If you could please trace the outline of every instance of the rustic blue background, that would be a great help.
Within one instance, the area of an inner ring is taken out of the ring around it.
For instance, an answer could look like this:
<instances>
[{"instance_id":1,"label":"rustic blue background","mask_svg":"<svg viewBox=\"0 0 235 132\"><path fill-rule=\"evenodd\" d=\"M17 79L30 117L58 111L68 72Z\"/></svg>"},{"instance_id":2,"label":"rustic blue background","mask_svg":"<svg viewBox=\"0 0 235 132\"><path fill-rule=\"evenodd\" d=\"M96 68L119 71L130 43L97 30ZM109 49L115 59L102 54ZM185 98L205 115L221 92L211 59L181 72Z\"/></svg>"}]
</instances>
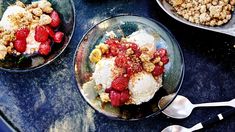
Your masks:
<instances>
[{"instance_id":1,"label":"rustic blue background","mask_svg":"<svg viewBox=\"0 0 235 132\"><path fill-rule=\"evenodd\" d=\"M76 11L76 23L75 34L70 44L63 54L55 61L49 65L41 69L32 72L24 73L11 73L0 71L0 114L5 116L17 129L27 132L42 131L53 131L57 130L62 131L130 131L159 131L168 126L173 124L177 124L189 127L198 122L206 120L221 112L228 110L229 108L197 108L189 118L182 120L173 120L162 115L138 121L131 122L117 121L111 120L91 109L82 98L77 89L73 71L73 56L79 41L85 32L94 25L103 19L118 14L132 14L152 18L160 22L164 25L173 33L182 47L185 58L186 70L184 82L180 93L190 99L193 103L197 103L217 101L226 101L235 97L235 38L225 35L194 28L175 21L164 13L157 4L155 0L74 0ZM203 130L210 132L222 131L231 132L235 130L235 115L225 121L216 124L210 128Z\"/></svg>"}]
</instances>

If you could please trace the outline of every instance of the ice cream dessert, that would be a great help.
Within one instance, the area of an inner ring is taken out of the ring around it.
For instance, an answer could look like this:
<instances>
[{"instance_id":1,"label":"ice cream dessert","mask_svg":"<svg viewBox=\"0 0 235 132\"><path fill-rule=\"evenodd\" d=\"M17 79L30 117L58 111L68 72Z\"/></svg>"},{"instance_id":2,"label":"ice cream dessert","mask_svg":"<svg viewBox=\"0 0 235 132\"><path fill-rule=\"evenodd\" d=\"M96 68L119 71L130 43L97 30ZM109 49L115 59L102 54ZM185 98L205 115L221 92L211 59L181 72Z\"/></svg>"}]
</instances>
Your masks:
<instances>
[{"instance_id":1,"label":"ice cream dessert","mask_svg":"<svg viewBox=\"0 0 235 132\"><path fill-rule=\"evenodd\" d=\"M52 5L49 1L45 0L40 0L27 5L19 1L12 5L8 6L1 18L0 25L0 60L4 60L7 55L14 56L25 56L25 55L29 56L35 54L41 55L42 56L46 56L50 54L52 47L53 49L52 43L59 44L62 42L64 34L63 32L57 31L61 23L61 20L58 12L53 9Z\"/></svg>"},{"instance_id":2,"label":"ice cream dessert","mask_svg":"<svg viewBox=\"0 0 235 132\"><path fill-rule=\"evenodd\" d=\"M118 107L124 105L131 105L129 104L139 105L152 99L157 91L162 87L162 76L164 73L164 67L169 61L168 55L166 49L161 48L157 49L156 42L155 38L145 30L139 30L124 38L118 38L114 32L107 32L105 41L96 46L91 52L89 57L90 61L94 66L94 71L89 81L83 85L84 90L87 83L95 82L95 87L91 87L95 89L95 90L102 103L110 103L114 107Z\"/></svg>"}]
</instances>

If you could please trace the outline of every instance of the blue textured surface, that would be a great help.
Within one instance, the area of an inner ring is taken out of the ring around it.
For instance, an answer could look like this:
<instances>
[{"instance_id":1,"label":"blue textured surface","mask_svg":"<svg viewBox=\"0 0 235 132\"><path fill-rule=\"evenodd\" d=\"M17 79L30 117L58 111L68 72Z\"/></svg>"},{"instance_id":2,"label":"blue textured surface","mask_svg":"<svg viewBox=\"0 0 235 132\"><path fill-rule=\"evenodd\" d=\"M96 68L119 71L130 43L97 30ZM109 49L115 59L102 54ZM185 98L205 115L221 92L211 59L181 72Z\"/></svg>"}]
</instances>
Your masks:
<instances>
[{"instance_id":1,"label":"blue textured surface","mask_svg":"<svg viewBox=\"0 0 235 132\"><path fill-rule=\"evenodd\" d=\"M167 118L163 115L138 121L131 122L117 121L111 120L95 112L89 107L78 92L73 74L73 57L77 45L83 34L91 27L103 19L113 15L122 13L135 14L157 20L166 26L175 36L182 48L185 56L186 70L184 82L180 93L190 99L193 103L197 103L217 101L224 101L229 100L235 97L235 50L234 46L235 42L235 38L220 34L193 28L175 21L164 13L157 4L155 0L74 0L76 9L76 27L74 36L70 44L63 54L55 61L49 65L43 68L32 72L24 73L11 73L0 71L0 109L5 115L19 130L27 132L42 131L102 131L106 130L119 131L159 131L169 125L177 124L189 127L196 123L207 119L214 116L219 113L225 111L230 108L199 108L195 110L189 118L182 120L175 120ZM213 127L203 130L211 132L220 131L233 132L235 128L235 115L225 121L215 124Z\"/></svg>"}]
</instances>

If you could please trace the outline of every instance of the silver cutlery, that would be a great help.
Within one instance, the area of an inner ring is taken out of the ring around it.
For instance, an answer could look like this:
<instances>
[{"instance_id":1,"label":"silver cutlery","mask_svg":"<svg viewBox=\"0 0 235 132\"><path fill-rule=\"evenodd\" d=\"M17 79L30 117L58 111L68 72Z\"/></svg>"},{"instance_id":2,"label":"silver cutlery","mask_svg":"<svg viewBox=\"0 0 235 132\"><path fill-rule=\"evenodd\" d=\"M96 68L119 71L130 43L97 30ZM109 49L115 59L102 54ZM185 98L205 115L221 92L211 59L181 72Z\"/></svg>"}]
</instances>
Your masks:
<instances>
[{"instance_id":1,"label":"silver cutlery","mask_svg":"<svg viewBox=\"0 0 235 132\"><path fill-rule=\"evenodd\" d=\"M186 97L179 95L178 95L172 103L165 109L162 112L166 115L173 118L180 119L187 118L192 112L194 108L199 107L215 107L222 106L235 107L235 99L230 100L232 101L222 102L206 103L196 104L192 104ZM158 104L159 108L163 108L165 106L165 102L169 102L173 97L171 97L175 95L167 95L169 96L162 97L159 102Z\"/></svg>"},{"instance_id":2,"label":"silver cutlery","mask_svg":"<svg viewBox=\"0 0 235 132\"><path fill-rule=\"evenodd\" d=\"M191 132L202 129L211 125L215 123L216 122L220 121L234 114L235 114L235 110L234 108L226 112L219 114L213 118L210 119L204 122L201 122L197 124L190 128L187 128L179 125L175 125L169 126L162 130L162 132Z\"/></svg>"}]
</instances>

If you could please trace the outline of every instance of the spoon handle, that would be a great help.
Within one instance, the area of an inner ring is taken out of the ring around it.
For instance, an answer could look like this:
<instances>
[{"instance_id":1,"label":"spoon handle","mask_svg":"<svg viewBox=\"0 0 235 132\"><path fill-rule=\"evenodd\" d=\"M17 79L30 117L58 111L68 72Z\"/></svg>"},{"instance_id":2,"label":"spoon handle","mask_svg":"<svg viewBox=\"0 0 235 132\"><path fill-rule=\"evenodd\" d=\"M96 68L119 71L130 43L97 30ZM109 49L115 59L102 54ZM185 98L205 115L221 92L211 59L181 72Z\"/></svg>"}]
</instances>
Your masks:
<instances>
[{"instance_id":1,"label":"spoon handle","mask_svg":"<svg viewBox=\"0 0 235 132\"><path fill-rule=\"evenodd\" d=\"M206 121L199 123L192 128L191 131L193 131L201 129L209 126L217 122L227 118L232 115L235 114L235 108L231 109L231 110L221 113L214 117L209 119Z\"/></svg>"},{"instance_id":2,"label":"spoon handle","mask_svg":"<svg viewBox=\"0 0 235 132\"><path fill-rule=\"evenodd\" d=\"M211 103L207 103L195 104L194 105L195 109L197 107L212 107L225 106L229 106L233 107L232 104L231 106L229 102L215 102Z\"/></svg>"},{"instance_id":3,"label":"spoon handle","mask_svg":"<svg viewBox=\"0 0 235 132\"><path fill-rule=\"evenodd\" d=\"M202 126L205 127L209 126L215 123L216 122L224 119L227 118L232 115L235 114L235 109L234 108L230 110L219 114L216 116L204 122L202 122Z\"/></svg>"}]
</instances>

